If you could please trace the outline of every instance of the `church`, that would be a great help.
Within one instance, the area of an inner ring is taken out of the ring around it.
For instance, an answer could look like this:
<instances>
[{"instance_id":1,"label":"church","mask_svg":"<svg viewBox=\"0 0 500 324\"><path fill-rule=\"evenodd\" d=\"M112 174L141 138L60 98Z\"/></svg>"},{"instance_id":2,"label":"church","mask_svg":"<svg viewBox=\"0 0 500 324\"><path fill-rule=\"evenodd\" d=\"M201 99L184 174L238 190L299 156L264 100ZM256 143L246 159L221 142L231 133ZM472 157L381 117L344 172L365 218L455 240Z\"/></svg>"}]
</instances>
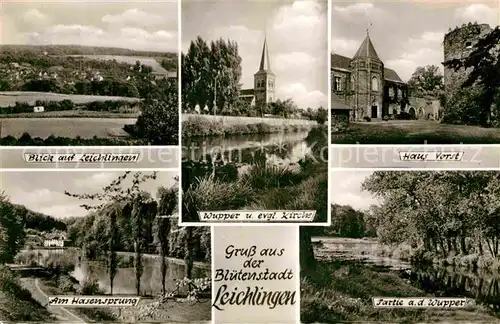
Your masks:
<instances>
[{"instance_id":1,"label":"church","mask_svg":"<svg viewBox=\"0 0 500 324\"><path fill-rule=\"evenodd\" d=\"M406 111L408 103L408 88L406 83L401 80L396 71L386 67L378 55L367 31L367 35L359 48L352 58L336 54L331 54L331 76L332 108L333 110L342 108L334 106L340 101L351 108L349 119L359 121L370 119L392 118L391 116L397 115L402 111Z\"/></svg>"},{"instance_id":2,"label":"church","mask_svg":"<svg viewBox=\"0 0 500 324\"><path fill-rule=\"evenodd\" d=\"M253 106L263 107L264 106L275 101L275 81L276 77L271 68L267 44L267 40L265 38L261 55L259 70L254 75L254 89L244 89L240 90L240 99L241 99Z\"/></svg>"}]
</instances>

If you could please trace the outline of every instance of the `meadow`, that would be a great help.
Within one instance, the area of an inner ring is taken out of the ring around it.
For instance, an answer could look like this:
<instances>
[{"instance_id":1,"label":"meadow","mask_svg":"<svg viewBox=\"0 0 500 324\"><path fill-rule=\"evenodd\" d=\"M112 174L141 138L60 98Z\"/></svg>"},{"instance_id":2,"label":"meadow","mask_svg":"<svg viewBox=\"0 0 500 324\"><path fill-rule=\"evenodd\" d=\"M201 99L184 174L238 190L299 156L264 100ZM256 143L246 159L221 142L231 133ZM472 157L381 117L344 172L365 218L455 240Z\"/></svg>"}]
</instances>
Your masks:
<instances>
[{"instance_id":1,"label":"meadow","mask_svg":"<svg viewBox=\"0 0 500 324\"><path fill-rule=\"evenodd\" d=\"M140 98L121 97L113 96L84 95L72 95L43 92L31 92L14 91L10 92L0 92L0 108L5 107L14 106L18 102L28 103L30 105L34 106L38 100L41 101L58 101L69 100L76 104L85 104L98 101L102 102L107 101L126 101L132 103L141 102Z\"/></svg>"}]
</instances>

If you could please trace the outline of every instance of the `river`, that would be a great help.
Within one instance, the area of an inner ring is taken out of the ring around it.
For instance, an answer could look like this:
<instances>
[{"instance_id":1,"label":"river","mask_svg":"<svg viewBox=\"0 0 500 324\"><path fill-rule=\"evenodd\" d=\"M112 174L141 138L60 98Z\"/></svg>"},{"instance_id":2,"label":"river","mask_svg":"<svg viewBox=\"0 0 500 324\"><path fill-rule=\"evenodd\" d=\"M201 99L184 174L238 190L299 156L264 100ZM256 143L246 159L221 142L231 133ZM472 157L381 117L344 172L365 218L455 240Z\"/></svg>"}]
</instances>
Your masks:
<instances>
[{"instance_id":1,"label":"river","mask_svg":"<svg viewBox=\"0 0 500 324\"><path fill-rule=\"evenodd\" d=\"M483 271L477 271L473 272L451 267L419 267L412 265L408 262L394 257L380 256L377 252L382 250L381 246L374 239L357 239L322 237L316 237L312 239L316 259L325 260L352 260L375 266L383 271L394 271L414 286L427 292L442 297L466 297L475 299L477 303L481 303L490 307L500 314L500 273L493 274Z\"/></svg>"},{"instance_id":2,"label":"river","mask_svg":"<svg viewBox=\"0 0 500 324\"><path fill-rule=\"evenodd\" d=\"M79 253L75 253L75 249L67 249L65 250L30 250L34 253L41 253L40 260L41 264L50 254L54 258L60 257L74 259L75 265L75 270L70 274L82 284L88 279L96 279L101 289L106 293L110 293L110 287L108 271L104 263L100 262L83 260L79 262L78 257ZM144 270L141 279L141 293L149 295L157 295L161 293L161 264L158 256L146 255L143 258ZM113 294L136 294L135 281L135 271L132 265L129 267L120 267L114 279L113 290ZM176 287L176 280L184 278L185 265L179 260L168 260L167 264L166 285L167 290L172 292ZM210 277L210 267L195 263L192 274L194 278ZM128 254L123 259L129 259Z\"/></svg>"},{"instance_id":3,"label":"river","mask_svg":"<svg viewBox=\"0 0 500 324\"><path fill-rule=\"evenodd\" d=\"M297 166L299 161L312 150L305 140L308 134L307 130L302 132L240 135L227 137L222 136L218 137L196 138L190 139L183 144L183 158L188 160L199 161L204 159L208 155L213 156L217 156L220 160L222 155L225 162L234 162L242 166L251 164L255 157L255 152L261 152L265 154L266 161L270 164L280 166Z\"/></svg>"}]
</instances>

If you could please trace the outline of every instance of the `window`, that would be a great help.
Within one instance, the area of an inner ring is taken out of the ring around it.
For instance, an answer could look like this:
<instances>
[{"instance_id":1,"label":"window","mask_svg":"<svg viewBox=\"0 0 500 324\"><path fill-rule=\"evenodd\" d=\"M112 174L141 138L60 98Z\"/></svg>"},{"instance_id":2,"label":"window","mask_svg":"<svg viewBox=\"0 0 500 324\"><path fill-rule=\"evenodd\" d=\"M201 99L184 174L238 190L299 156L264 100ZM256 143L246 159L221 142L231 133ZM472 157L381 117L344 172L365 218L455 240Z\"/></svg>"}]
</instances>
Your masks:
<instances>
[{"instance_id":1,"label":"window","mask_svg":"<svg viewBox=\"0 0 500 324\"><path fill-rule=\"evenodd\" d=\"M398 89L398 98L402 98L402 90L400 89Z\"/></svg>"},{"instance_id":2,"label":"window","mask_svg":"<svg viewBox=\"0 0 500 324\"><path fill-rule=\"evenodd\" d=\"M394 90L391 86L389 89L389 96L390 98L394 98L394 93L395 95Z\"/></svg>"},{"instance_id":3,"label":"window","mask_svg":"<svg viewBox=\"0 0 500 324\"><path fill-rule=\"evenodd\" d=\"M334 89L335 91L339 91L343 90L341 88L341 78L337 76L335 77L334 78Z\"/></svg>"},{"instance_id":4,"label":"window","mask_svg":"<svg viewBox=\"0 0 500 324\"><path fill-rule=\"evenodd\" d=\"M366 64L365 66L365 62L360 62L360 68L365 68Z\"/></svg>"},{"instance_id":5,"label":"window","mask_svg":"<svg viewBox=\"0 0 500 324\"><path fill-rule=\"evenodd\" d=\"M376 77L374 77L372 78L371 87L372 91L380 91L378 90L379 88L378 81Z\"/></svg>"},{"instance_id":6,"label":"window","mask_svg":"<svg viewBox=\"0 0 500 324\"><path fill-rule=\"evenodd\" d=\"M350 80L351 84L351 90L354 91L355 89L355 79L353 75L351 75L351 82Z\"/></svg>"},{"instance_id":7,"label":"window","mask_svg":"<svg viewBox=\"0 0 500 324\"><path fill-rule=\"evenodd\" d=\"M468 41L467 43L466 41L466 48L468 49L472 48L472 42Z\"/></svg>"}]
</instances>

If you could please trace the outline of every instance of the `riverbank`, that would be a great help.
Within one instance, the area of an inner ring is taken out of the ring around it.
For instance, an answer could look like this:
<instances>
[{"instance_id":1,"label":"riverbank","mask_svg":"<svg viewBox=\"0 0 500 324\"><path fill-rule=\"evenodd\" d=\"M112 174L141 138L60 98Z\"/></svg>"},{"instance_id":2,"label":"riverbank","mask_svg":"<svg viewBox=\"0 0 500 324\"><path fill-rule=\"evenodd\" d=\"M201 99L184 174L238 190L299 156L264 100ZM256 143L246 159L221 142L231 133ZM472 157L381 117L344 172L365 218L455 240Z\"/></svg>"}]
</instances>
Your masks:
<instances>
[{"instance_id":1,"label":"riverbank","mask_svg":"<svg viewBox=\"0 0 500 324\"><path fill-rule=\"evenodd\" d=\"M311 147L311 151L302 156L298 163L290 163L286 165L276 165L264 151L256 150L253 154L251 160L242 166L234 162L219 164L203 161L187 161L182 163L183 211L183 222L199 222L198 211L223 210L280 210L284 209L297 210L317 210L315 222L326 222L327 218L326 205L327 193L328 171L327 156L321 157L319 153L327 144L327 127L323 125L310 130L305 140Z\"/></svg>"},{"instance_id":2,"label":"riverbank","mask_svg":"<svg viewBox=\"0 0 500 324\"><path fill-rule=\"evenodd\" d=\"M66 311L86 322L99 322L108 321L130 323L139 321L167 322L190 322L209 321L211 317L211 309L210 298L205 298L190 302L173 299L162 299L160 302L160 297L142 297L136 307L126 307L120 308L112 307L90 308L86 307L78 308L73 308L65 307ZM34 279L38 281L37 285L44 295L107 295L100 291L96 282L86 282L84 287L74 282L74 278L64 275L63 276L40 280Z\"/></svg>"},{"instance_id":3,"label":"riverbank","mask_svg":"<svg viewBox=\"0 0 500 324\"><path fill-rule=\"evenodd\" d=\"M259 122L251 122L247 124L243 123L233 123L215 119L211 120L200 116L196 116L182 121L182 137L186 139L200 137L223 136L249 135L252 134L267 134L283 132L299 132L308 130L313 126L310 123L296 124L275 123L272 118L264 119L266 118L258 118Z\"/></svg>"},{"instance_id":4,"label":"riverbank","mask_svg":"<svg viewBox=\"0 0 500 324\"><path fill-rule=\"evenodd\" d=\"M24 288L20 280L10 270L5 267L0 265L0 321L21 322L35 321L46 322L50 322L56 320L45 307L32 297L31 292Z\"/></svg>"},{"instance_id":5,"label":"riverbank","mask_svg":"<svg viewBox=\"0 0 500 324\"><path fill-rule=\"evenodd\" d=\"M373 308L371 298L375 296L406 297L433 297L414 287L393 272L376 268L354 261L318 261L316 272L313 277L301 277L301 321L305 323L319 322L324 323L337 323L342 321L399 322L413 323L420 321L444 321L457 322L461 321L493 323L500 322L492 311L482 306L473 306L467 309L453 310L417 309L379 309Z\"/></svg>"},{"instance_id":6,"label":"riverbank","mask_svg":"<svg viewBox=\"0 0 500 324\"><path fill-rule=\"evenodd\" d=\"M345 131L331 134L331 143L334 144L500 144L500 129L494 128L484 128L473 126L440 124L435 122L413 121L389 121L381 122L351 123Z\"/></svg>"}]
</instances>

